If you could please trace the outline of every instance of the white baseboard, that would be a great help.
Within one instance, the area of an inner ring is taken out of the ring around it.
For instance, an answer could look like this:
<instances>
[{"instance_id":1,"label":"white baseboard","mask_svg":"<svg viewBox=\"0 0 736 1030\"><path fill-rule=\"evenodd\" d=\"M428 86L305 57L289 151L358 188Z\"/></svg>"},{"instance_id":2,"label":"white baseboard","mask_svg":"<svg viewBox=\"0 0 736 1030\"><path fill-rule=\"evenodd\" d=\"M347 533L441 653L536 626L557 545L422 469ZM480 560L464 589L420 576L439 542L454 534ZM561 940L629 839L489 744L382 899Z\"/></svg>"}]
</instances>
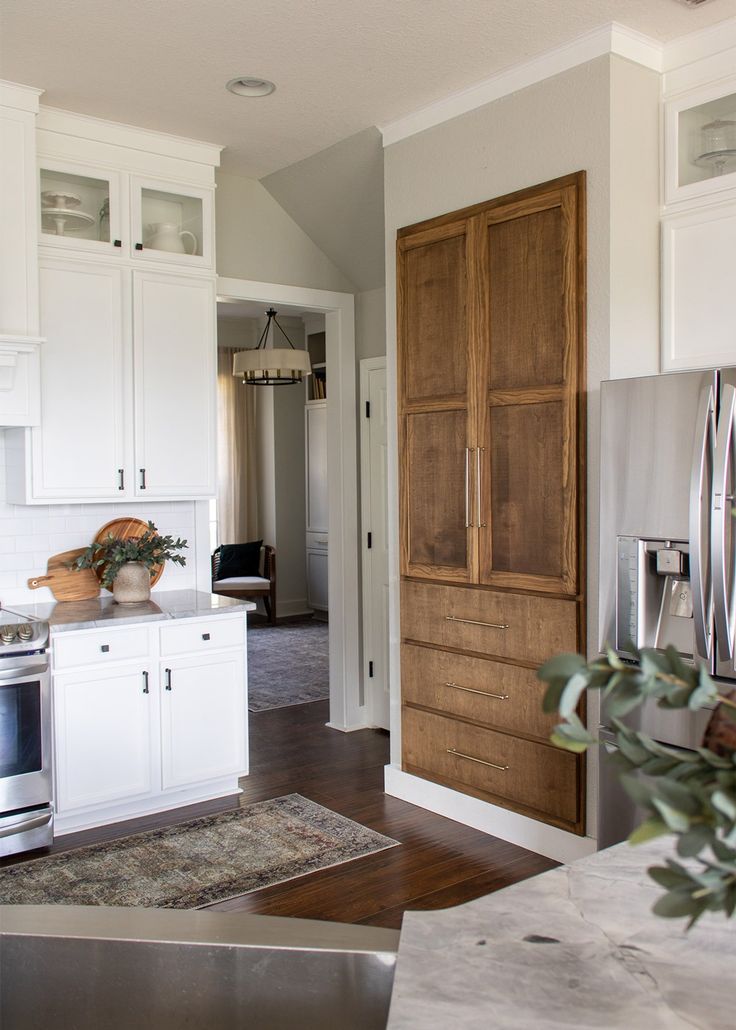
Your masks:
<instances>
[{"instance_id":1,"label":"white baseboard","mask_svg":"<svg viewBox=\"0 0 736 1030\"><path fill-rule=\"evenodd\" d=\"M386 765L385 770L385 790L387 794L479 830L560 862L569 863L594 853L598 848L593 838L579 836L483 801L405 772L393 765Z\"/></svg>"}]
</instances>

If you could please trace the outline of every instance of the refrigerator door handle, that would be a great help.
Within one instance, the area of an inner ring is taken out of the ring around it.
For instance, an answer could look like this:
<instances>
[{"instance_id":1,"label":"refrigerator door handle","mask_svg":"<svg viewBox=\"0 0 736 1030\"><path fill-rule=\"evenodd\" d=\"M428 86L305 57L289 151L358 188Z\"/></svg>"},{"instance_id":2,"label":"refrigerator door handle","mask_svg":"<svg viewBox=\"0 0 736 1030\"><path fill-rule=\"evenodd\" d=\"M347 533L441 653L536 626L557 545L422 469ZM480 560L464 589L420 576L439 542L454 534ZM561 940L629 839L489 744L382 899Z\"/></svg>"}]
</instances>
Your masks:
<instances>
[{"instance_id":1,"label":"refrigerator door handle","mask_svg":"<svg viewBox=\"0 0 736 1030\"><path fill-rule=\"evenodd\" d=\"M704 527L705 512L710 510L711 503L710 488L710 472L715 436L715 397L713 384L703 386L698 407L691 476L689 511L689 529L690 565L696 656L710 664L712 648L712 621L711 550L708 527Z\"/></svg>"},{"instance_id":2,"label":"refrigerator door handle","mask_svg":"<svg viewBox=\"0 0 736 1030\"><path fill-rule=\"evenodd\" d=\"M732 509L733 495L729 491L729 472L734 462L734 439L736 408L736 391L732 385L723 385L714 460L711 542L713 577L713 593L715 624L718 643L718 659L723 662L732 662L734 655L734 608L732 571L728 542L731 535L733 514Z\"/></svg>"}]
</instances>

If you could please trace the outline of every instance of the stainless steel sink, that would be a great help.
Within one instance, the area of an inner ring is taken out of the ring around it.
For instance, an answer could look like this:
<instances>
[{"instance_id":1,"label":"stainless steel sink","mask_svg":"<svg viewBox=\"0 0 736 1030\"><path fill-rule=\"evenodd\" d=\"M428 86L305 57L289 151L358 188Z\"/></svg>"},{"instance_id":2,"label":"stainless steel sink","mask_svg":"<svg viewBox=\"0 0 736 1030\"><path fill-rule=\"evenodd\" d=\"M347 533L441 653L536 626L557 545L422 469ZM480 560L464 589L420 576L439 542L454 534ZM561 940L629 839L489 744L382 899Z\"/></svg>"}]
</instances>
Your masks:
<instances>
[{"instance_id":1,"label":"stainless steel sink","mask_svg":"<svg viewBox=\"0 0 736 1030\"><path fill-rule=\"evenodd\" d=\"M222 913L66 906L0 906L0 1026L5 1030L37 1030L41 1027L59 1027L63 1030L181 1029L186 1027L201 1030L278 1030L334 1027L343 1030L381 1030L386 1027L399 935L396 931L323 922Z\"/></svg>"}]
</instances>

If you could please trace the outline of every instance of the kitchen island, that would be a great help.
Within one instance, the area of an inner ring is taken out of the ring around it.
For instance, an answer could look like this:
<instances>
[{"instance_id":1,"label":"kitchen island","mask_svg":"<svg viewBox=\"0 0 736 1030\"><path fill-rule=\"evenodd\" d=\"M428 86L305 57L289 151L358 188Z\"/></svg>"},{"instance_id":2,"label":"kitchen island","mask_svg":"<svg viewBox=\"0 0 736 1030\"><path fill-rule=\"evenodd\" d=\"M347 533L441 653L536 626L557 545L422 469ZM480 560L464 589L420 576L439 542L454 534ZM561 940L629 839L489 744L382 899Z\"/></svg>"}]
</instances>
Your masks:
<instances>
[{"instance_id":1,"label":"kitchen island","mask_svg":"<svg viewBox=\"0 0 736 1030\"><path fill-rule=\"evenodd\" d=\"M730 1030L734 1025L734 969L736 965L736 920L727 921L722 914L708 914L687 934L684 919L661 919L651 914L651 906L662 891L646 874L647 867L673 855L672 837L634 848L624 843L461 906L441 911L406 913L403 923L387 1030L439 1030L460 1026L464 1030L582 1028L645 1030L694 1027L704 1030Z\"/></svg>"}]
</instances>

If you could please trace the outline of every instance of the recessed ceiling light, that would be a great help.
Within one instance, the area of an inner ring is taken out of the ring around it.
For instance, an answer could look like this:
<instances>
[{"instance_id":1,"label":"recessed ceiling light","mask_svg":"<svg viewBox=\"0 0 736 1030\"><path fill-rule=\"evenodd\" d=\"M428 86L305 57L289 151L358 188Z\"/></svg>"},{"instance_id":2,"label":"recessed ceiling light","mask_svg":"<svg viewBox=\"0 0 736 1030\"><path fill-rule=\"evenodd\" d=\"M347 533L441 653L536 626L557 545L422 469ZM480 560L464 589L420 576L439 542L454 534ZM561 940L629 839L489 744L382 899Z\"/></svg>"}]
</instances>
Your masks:
<instances>
[{"instance_id":1,"label":"recessed ceiling light","mask_svg":"<svg viewBox=\"0 0 736 1030\"><path fill-rule=\"evenodd\" d=\"M257 77L249 76L240 76L231 80L226 83L227 90L237 95L249 97L259 97L266 96L274 92L275 88L275 84L268 80Z\"/></svg>"}]
</instances>

